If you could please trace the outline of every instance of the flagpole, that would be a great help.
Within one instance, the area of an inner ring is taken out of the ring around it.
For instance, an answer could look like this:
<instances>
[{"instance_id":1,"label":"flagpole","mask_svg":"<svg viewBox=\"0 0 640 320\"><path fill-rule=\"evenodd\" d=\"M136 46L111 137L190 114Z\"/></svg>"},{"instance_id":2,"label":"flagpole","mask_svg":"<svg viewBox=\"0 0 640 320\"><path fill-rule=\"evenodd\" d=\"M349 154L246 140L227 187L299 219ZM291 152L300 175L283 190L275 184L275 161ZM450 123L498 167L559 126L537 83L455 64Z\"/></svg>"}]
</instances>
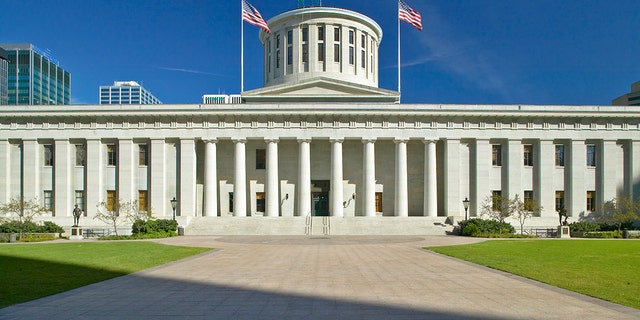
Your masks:
<instances>
[{"instance_id":1,"label":"flagpole","mask_svg":"<svg viewBox=\"0 0 640 320\"><path fill-rule=\"evenodd\" d=\"M399 15L400 9L400 4L398 0L398 11L397 9L398 19L397 31L398 47L397 49L398 53L397 57L398 63L398 87L399 97L398 102L400 105L401 93L401 62L400 41L400 19Z\"/></svg>"},{"instance_id":2,"label":"flagpole","mask_svg":"<svg viewBox=\"0 0 640 320\"><path fill-rule=\"evenodd\" d=\"M243 5L242 0L241 1L241 86L240 93L242 94L244 90L244 43L243 34L244 36L243 28L244 24L242 16L243 12Z\"/></svg>"}]
</instances>

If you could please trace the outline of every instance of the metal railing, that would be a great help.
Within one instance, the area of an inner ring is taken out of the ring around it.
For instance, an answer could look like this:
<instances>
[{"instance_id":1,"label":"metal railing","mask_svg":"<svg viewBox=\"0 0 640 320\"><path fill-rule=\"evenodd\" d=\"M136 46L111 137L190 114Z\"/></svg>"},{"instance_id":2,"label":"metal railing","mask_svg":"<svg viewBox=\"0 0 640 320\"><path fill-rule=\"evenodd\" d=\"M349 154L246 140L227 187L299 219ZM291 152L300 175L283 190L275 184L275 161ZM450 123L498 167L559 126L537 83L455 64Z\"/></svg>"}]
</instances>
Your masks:
<instances>
[{"instance_id":1,"label":"metal railing","mask_svg":"<svg viewBox=\"0 0 640 320\"><path fill-rule=\"evenodd\" d=\"M314 235L313 234L313 224L314 216L310 213L306 215L305 222L305 235L310 236ZM331 231L331 223L330 216L322 216L322 229L322 234L325 236L329 236Z\"/></svg>"}]
</instances>

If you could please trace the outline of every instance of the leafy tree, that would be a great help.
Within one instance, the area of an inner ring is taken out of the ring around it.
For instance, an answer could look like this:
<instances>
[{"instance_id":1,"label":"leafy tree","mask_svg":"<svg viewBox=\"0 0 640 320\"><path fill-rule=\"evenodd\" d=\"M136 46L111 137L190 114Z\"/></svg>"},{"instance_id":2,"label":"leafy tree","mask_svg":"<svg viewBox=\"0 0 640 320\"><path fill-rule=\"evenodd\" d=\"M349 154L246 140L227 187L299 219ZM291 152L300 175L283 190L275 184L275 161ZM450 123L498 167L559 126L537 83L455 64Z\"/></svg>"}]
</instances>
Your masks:
<instances>
[{"instance_id":1,"label":"leafy tree","mask_svg":"<svg viewBox=\"0 0 640 320\"><path fill-rule=\"evenodd\" d=\"M4 222L17 221L20 228L20 237L22 237L22 233L25 232L22 226L26 223L32 223L34 218L48 212L40 203L37 197L27 200L15 197L9 200L9 202L0 205L0 222Z\"/></svg>"},{"instance_id":2,"label":"leafy tree","mask_svg":"<svg viewBox=\"0 0 640 320\"><path fill-rule=\"evenodd\" d=\"M508 197L504 197L499 195L495 195L486 197L484 201L481 205L480 211L482 216L488 216L489 218L503 223L505 219L511 216L512 214Z\"/></svg>"},{"instance_id":3,"label":"leafy tree","mask_svg":"<svg viewBox=\"0 0 640 320\"><path fill-rule=\"evenodd\" d=\"M632 222L636 220L640 219L640 201L636 202L629 198L625 197L615 198L604 203L599 211L595 212L595 219L600 223L614 225L618 227L618 232L620 232L623 224Z\"/></svg>"},{"instance_id":4,"label":"leafy tree","mask_svg":"<svg viewBox=\"0 0 640 320\"><path fill-rule=\"evenodd\" d=\"M528 199L523 201L517 193L514 198L509 200L509 211L511 212L511 216L519 220L520 226L520 233L523 234L523 228L525 221L535 215L539 215L543 208L533 200Z\"/></svg>"},{"instance_id":5,"label":"leafy tree","mask_svg":"<svg viewBox=\"0 0 640 320\"><path fill-rule=\"evenodd\" d=\"M139 220L147 221L147 220L151 219L152 215L151 211L142 211L137 200L129 201L124 201L121 198L110 206L105 202L100 202L97 206L97 212L94 218L110 225L114 228L115 234L118 237L117 227L127 222L133 222Z\"/></svg>"}]
</instances>

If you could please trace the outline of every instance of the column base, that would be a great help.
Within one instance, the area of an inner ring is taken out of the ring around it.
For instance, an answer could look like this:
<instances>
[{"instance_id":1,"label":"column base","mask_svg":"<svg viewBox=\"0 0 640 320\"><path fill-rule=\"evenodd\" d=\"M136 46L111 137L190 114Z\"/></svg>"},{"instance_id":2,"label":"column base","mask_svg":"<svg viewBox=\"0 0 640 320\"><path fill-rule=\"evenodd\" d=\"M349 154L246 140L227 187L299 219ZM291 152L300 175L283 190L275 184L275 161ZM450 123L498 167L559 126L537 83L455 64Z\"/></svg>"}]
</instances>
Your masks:
<instances>
[{"instance_id":1,"label":"column base","mask_svg":"<svg viewBox=\"0 0 640 320\"><path fill-rule=\"evenodd\" d=\"M570 227L568 226L558 226L558 230L557 237L560 238L571 238L570 233Z\"/></svg>"}]
</instances>

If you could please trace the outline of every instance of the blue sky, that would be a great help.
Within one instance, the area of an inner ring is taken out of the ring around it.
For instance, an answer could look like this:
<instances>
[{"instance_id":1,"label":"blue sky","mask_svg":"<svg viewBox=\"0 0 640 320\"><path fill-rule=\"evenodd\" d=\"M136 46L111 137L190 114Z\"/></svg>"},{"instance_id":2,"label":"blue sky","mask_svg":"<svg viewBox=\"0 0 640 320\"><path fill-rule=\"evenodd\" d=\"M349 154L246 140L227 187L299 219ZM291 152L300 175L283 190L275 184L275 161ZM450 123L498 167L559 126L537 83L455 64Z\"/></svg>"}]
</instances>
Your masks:
<instances>
[{"instance_id":1,"label":"blue sky","mask_svg":"<svg viewBox=\"0 0 640 320\"><path fill-rule=\"evenodd\" d=\"M640 0L404 0L423 15L422 33L402 22L402 103L473 104L533 104L610 105L611 99L628 92L631 83L640 80ZM98 103L98 86L111 84L115 80L137 80L165 103L199 103L204 93L240 93L240 1L200 0L168 1L134 0L99 0L19 1L1 0L0 43L32 43L42 49L49 49L72 76L72 103L93 104ZM323 0L322 5L344 8L360 12L376 20L382 27L384 34L379 53L380 88L397 90L397 3L393 0L348 1L344 0ZM245 23L245 90L262 87L262 48L258 39L258 28ZM298 7L298 0L277 1L251 0L265 19Z\"/></svg>"}]
</instances>

